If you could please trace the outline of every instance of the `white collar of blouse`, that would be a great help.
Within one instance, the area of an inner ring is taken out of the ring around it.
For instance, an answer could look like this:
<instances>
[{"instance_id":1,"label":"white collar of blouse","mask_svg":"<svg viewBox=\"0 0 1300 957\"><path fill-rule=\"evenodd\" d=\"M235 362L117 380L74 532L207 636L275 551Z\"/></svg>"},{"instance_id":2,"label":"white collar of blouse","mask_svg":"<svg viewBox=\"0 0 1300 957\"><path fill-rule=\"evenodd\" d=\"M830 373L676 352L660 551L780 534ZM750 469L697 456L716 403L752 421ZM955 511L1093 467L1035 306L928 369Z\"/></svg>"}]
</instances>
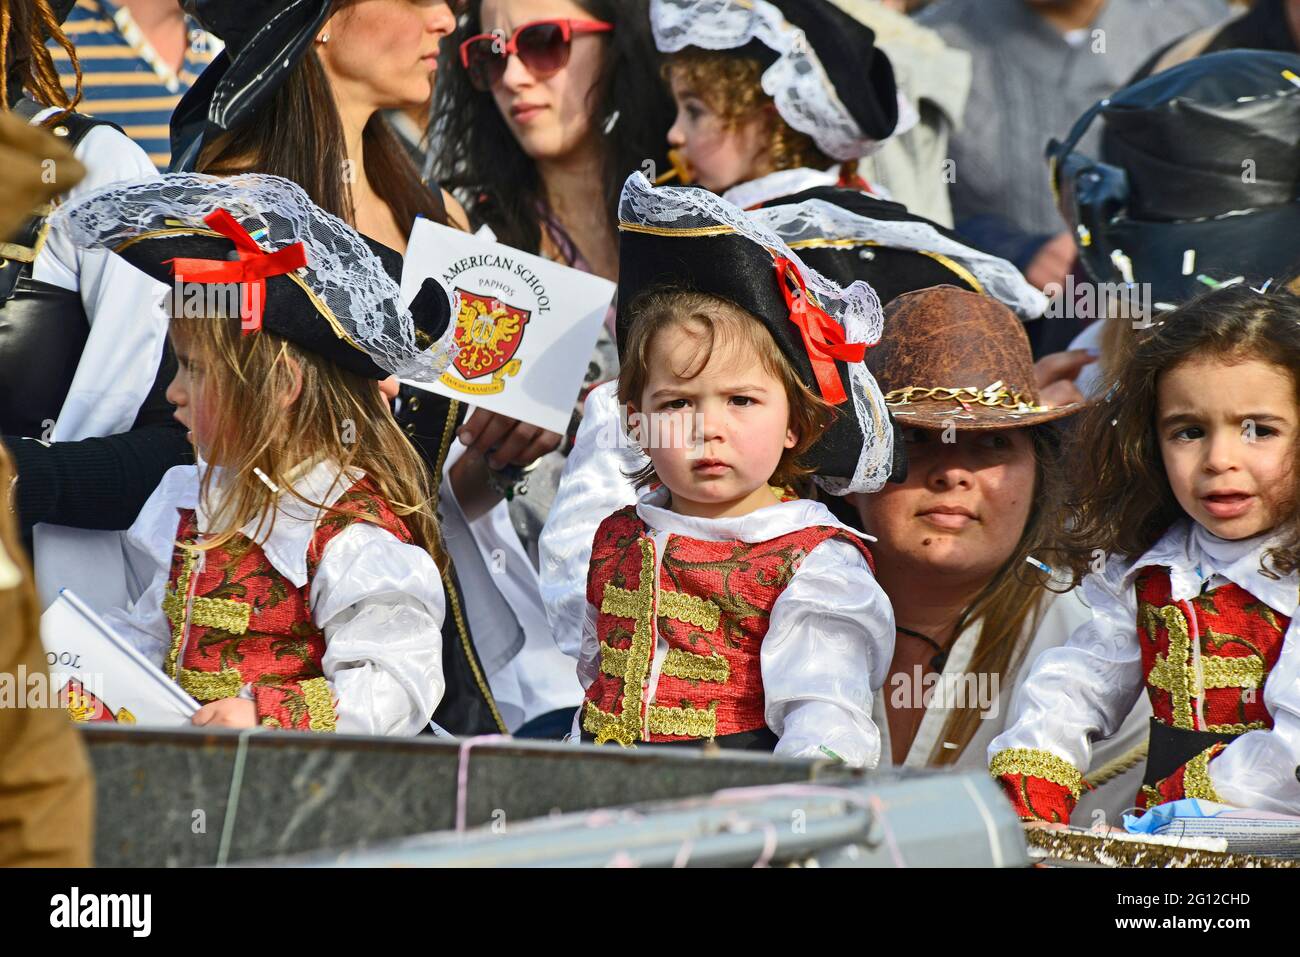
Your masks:
<instances>
[{"instance_id":1,"label":"white collar of blouse","mask_svg":"<svg viewBox=\"0 0 1300 957\"><path fill-rule=\"evenodd\" d=\"M1176 522L1155 545L1123 572L1123 584L1128 587L1138 572L1145 567L1162 566L1169 567L1172 595L1175 600L1187 600L1199 594L1203 584L1216 574L1238 585L1277 612L1293 617L1300 602L1300 575L1294 573L1276 578L1265 575L1259 565L1264 552L1279 541L1279 534L1271 532L1238 541L1220 539L1187 517Z\"/></svg>"},{"instance_id":2,"label":"white collar of blouse","mask_svg":"<svg viewBox=\"0 0 1300 957\"><path fill-rule=\"evenodd\" d=\"M307 552L322 511L282 491L277 500L277 515L268 535L255 517L241 527L240 532L251 539L259 532L266 537L260 543L262 550L274 568L295 586L300 588L307 584ZM365 475L359 469L342 472L337 462L327 459L313 463L304 462L290 472L291 488L305 499L330 508L354 484ZM191 469L191 479L179 493L174 503L176 508L191 508L195 510L199 528L203 529L209 525L209 512L199 500L201 466ZM214 466L213 489L220 488L220 468Z\"/></svg>"},{"instance_id":3,"label":"white collar of blouse","mask_svg":"<svg viewBox=\"0 0 1300 957\"><path fill-rule=\"evenodd\" d=\"M679 514L667 508L669 493L664 485L642 493L636 506L638 516L655 532L664 532L705 541L741 541L749 543L758 543L813 526L832 526L871 543L875 538L841 523L823 503L805 499L797 499L764 507L745 515L710 519Z\"/></svg>"},{"instance_id":4,"label":"white collar of blouse","mask_svg":"<svg viewBox=\"0 0 1300 957\"><path fill-rule=\"evenodd\" d=\"M823 171L809 168L799 168L780 170L732 187L723 193L723 199L742 209L747 209L772 200L790 196L807 189L824 186L836 186L839 180L838 164L830 170Z\"/></svg>"}]
</instances>

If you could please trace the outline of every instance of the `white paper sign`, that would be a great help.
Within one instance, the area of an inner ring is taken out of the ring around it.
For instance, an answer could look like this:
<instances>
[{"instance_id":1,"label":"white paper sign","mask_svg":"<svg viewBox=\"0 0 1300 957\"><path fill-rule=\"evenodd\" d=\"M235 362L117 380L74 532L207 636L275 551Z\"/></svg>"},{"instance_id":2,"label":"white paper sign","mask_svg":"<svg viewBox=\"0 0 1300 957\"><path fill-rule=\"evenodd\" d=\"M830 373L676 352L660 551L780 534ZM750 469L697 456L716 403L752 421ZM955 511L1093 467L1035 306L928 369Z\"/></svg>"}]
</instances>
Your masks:
<instances>
[{"instance_id":1,"label":"white paper sign","mask_svg":"<svg viewBox=\"0 0 1300 957\"><path fill-rule=\"evenodd\" d=\"M53 688L75 721L161 726L185 725L200 705L119 635L79 598L65 589L42 615L40 628Z\"/></svg>"},{"instance_id":2,"label":"white paper sign","mask_svg":"<svg viewBox=\"0 0 1300 957\"><path fill-rule=\"evenodd\" d=\"M404 265L402 299L409 304L428 277L457 295L458 309L452 318L460 351L453 365L434 383L413 382L409 384L563 434L568 427L599 332L617 287L612 282L491 241L419 218L413 228Z\"/></svg>"}]
</instances>

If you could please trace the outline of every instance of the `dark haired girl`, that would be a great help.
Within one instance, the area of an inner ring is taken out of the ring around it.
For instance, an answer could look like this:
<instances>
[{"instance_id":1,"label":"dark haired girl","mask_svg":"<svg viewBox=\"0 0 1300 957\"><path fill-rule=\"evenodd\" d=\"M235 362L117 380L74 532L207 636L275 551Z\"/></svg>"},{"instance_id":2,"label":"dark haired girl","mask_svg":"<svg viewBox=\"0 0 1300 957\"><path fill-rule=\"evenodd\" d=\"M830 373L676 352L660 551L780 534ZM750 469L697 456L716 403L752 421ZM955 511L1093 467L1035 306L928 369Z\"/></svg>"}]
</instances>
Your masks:
<instances>
[{"instance_id":1,"label":"dark haired girl","mask_svg":"<svg viewBox=\"0 0 1300 957\"><path fill-rule=\"evenodd\" d=\"M442 75L434 114L442 153L434 170L441 183L463 195L472 220L489 225L500 241L614 279L617 272L617 203L623 183L633 170L666 167L666 133L672 121L672 102L659 75L659 57L650 36L646 0L470 0L455 40L458 64ZM501 41L494 49L490 38L465 46L465 42L495 32ZM512 40L516 51L504 55Z\"/></svg>"},{"instance_id":2,"label":"dark haired girl","mask_svg":"<svg viewBox=\"0 0 1300 957\"><path fill-rule=\"evenodd\" d=\"M1074 453L1090 464L1062 517L1066 559L1094 615L1064 646L1042 654L1020 694L1016 724L989 745L990 766L1024 820L1069 821L1094 741L1109 737L1145 688L1153 710L1146 773L1137 804L1147 807L1187 798L1289 814L1300 814L1300 643L1291 626L1300 593L1300 541L1295 456L1300 427L1300 300L1287 294L1262 294L1243 284L1212 292L1164 316L1118 364L1103 401L1084 414Z\"/></svg>"}]
</instances>

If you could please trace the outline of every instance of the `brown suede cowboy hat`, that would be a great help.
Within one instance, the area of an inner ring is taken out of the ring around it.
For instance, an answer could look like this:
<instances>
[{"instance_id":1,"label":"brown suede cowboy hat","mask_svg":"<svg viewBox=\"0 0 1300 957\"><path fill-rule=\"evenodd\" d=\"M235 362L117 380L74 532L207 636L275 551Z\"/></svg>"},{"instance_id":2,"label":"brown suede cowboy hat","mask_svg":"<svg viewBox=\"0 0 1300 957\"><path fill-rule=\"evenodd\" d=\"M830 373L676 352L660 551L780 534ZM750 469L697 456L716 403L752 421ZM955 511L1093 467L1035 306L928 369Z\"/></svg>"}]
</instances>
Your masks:
<instances>
[{"instance_id":1,"label":"brown suede cowboy hat","mask_svg":"<svg viewBox=\"0 0 1300 957\"><path fill-rule=\"evenodd\" d=\"M986 296L950 285L941 285L897 296L884 310L885 324L880 342L867 353L867 364L880 386L891 413L902 427L969 430L1005 429L1030 426L1070 416L1082 410L1087 403L1080 402L1049 408L1040 404L1030 343L1019 319L1007 306Z\"/></svg>"}]
</instances>

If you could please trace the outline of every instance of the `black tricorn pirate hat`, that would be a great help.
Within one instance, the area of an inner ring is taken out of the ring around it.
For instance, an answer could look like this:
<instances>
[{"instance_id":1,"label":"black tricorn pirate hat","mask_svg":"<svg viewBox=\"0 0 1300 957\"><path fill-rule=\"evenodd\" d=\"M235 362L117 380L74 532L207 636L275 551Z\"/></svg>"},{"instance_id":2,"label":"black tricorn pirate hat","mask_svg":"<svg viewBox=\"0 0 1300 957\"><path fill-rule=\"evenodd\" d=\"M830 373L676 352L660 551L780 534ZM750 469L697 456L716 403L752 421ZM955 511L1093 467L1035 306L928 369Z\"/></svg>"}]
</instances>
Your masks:
<instances>
[{"instance_id":1,"label":"black tricorn pirate hat","mask_svg":"<svg viewBox=\"0 0 1300 957\"><path fill-rule=\"evenodd\" d=\"M436 379L451 359L450 300L440 284L428 278L408 309L401 304L400 283L401 259L395 252L366 239L342 221L313 205L298 185L279 177L252 173L226 178L191 174L170 174L153 179L107 187L59 208L51 217L82 247L110 249L153 278L174 287L173 311L184 310L186 297L215 288L235 293L246 332L266 329L359 375L380 380L393 374L426 380Z\"/></svg>"},{"instance_id":2,"label":"black tricorn pirate hat","mask_svg":"<svg viewBox=\"0 0 1300 957\"><path fill-rule=\"evenodd\" d=\"M308 50L335 3L330 0L183 0L182 7L208 32L226 44L182 98L171 116L171 143L174 171L192 169L205 140L219 133L237 127L272 97Z\"/></svg>"},{"instance_id":3,"label":"black tricorn pirate hat","mask_svg":"<svg viewBox=\"0 0 1300 957\"><path fill-rule=\"evenodd\" d=\"M1092 106L1076 123L1063 144L1053 141L1047 151L1062 213L1074 229L1085 269L1097 281L1149 283L1155 300L1177 305L1213 284L1241 276L1249 281L1278 277L1300 263L1300 89L1300 54L1261 50L1227 50L1198 57L1134 83ZM1076 152L1077 144L1098 116L1104 123L1100 161Z\"/></svg>"},{"instance_id":4,"label":"black tricorn pirate hat","mask_svg":"<svg viewBox=\"0 0 1300 957\"><path fill-rule=\"evenodd\" d=\"M777 64L788 62L791 68L778 86L788 87L804 78L817 79L789 101L775 94L777 110L789 125L811 136L826 155L845 162L866 155L872 144L891 136L899 120L899 103L892 65L884 52L876 47L874 31L827 0L720 0L704 5L695 0L651 0L651 18L658 49L669 54L692 46L758 60L768 72Z\"/></svg>"},{"instance_id":5,"label":"black tricorn pirate hat","mask_svg":"<svg viewBox=\"0 0 1300 957\"><path fill-rule=\"evenodd\" d=\"M827 0L768 0L782 11L789 22L803 31L810 46L816 51L836 93L867 136L875 140L883 140L893 132L898 121L897 89L892 65L884 51L875 46L875 35L872 29Z\"/></svg>"},{"instance_id":6,"label":"black tricorn pirate hat","mask_svg":"<svg viewBox=\"0 0 1300 957\"><path fill-rule=\"evenodd\" d=\"M738 305L763 323L788 361L811 390L836 407L837 416L804 458L814 468L819 485L834 494L874 490L905 465L893 457L902 452L882 397L862 358L879 337L883 320L878 299L867 283L858 282L844 290L807 267L776 235L748 219L745 213L710 192L695 187L653 188L639 172L626 182L620 204L620 266L616 331L619 349L623 353L638 297L653 290L678 289L711 295Z\"/></svg>"},{"instance_id":7,"label":"black tricorn pirate hat","mask_svg":"<svg viewBox=\"0 0 1300 957\"><path fill-rule=\"evenodd\" d=\"M843 287L858 279L869 283L884 306L901 294L940 285L953 285L991 296L1014 310L1024 320L1036 319L1045 311L1046 300L1012 263L970 246L952 231L908 210L905 206L857 190L823 185L768 202L750 214L782 238L810 267Z\"/></svg>"}]
</instances>

